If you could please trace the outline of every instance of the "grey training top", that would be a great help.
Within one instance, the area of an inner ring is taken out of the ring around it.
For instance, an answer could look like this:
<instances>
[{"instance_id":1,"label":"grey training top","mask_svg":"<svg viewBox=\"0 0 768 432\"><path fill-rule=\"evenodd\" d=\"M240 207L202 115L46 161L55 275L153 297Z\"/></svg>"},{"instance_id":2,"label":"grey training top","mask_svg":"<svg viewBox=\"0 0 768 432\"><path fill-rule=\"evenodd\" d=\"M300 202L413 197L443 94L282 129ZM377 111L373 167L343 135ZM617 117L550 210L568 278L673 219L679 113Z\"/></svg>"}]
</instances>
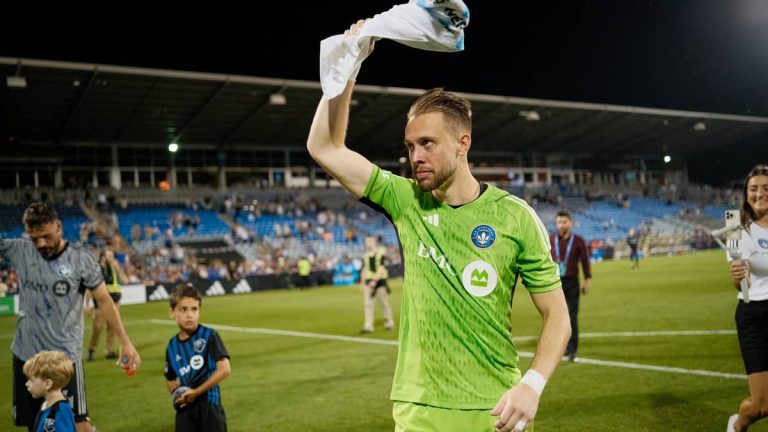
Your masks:
<instances>
[{"instance_id":1,"label":"grey training top","mask_svg":"<svg viewBox=\"0 0 768 432\"><path fill-rule=\"evenodd\" d=\"M0 256L13 262L19 277L19 314L16 333L12 345L13 354L24 361L43 350L56 350L65 352L72 361L79 361L82 357L83 335L83 313L85 289L95 289L104 281L100 266L92 254L84 248L67 243L63 251L50 259L43 258L30 239L0 239Z\"/></svg>"}]
</instances>

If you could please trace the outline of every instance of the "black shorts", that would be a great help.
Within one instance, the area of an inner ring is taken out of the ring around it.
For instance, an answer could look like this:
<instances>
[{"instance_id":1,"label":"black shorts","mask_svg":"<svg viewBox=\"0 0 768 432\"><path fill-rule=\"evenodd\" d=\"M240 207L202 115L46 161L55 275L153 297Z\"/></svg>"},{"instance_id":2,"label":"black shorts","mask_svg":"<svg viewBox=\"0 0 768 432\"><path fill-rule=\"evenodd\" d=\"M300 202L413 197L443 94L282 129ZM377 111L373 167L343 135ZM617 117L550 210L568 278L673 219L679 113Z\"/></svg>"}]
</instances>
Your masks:
<instances>
[{"instance_id":1,"label":"black shorts","mask_svg":"<svg viewBox=\"0 0 768 432\"><path fill-rule=\"evenodd\" d=\"M113 301L116 305L119 304L119 303L121 299L121 293L109 293L109 294ZM98 308L98 303L95 298L93 300L94 304L94 308Z\"/></svg>"},{"instance_id":2,"label":"black shorts","mask_svg":"<svg viewBox=\"0 0 768 432\"><path fill-rule=\"evenodd\" d=\"M747 304L739 300L735 315L739 344L747 374L768 371L768 301L753 301Z\"/></svg>"},{"instance_id":3,"label":"black shorts","mask_svg":"<svg viewBox=\"0 0 768 432\"><path fill-rule=\"evenodd\" d=\"M186 407L176 412L175 429L178 432L227 432L225 412L222 406L211 404L204 400L199 400Z\"/></svg>"},{"instance_id":4,"label":"black shorts","mask_svg":"<svg viewBox=\"0 0 768 432\"><path fill-rule=\"evenodd\" d=\"M23 372L24 361L13 355L13 410L14 424L17 426L32 426L43 402L44 398L34 399L26 387L27 378ZM67 399L74 413L76 422L80 422L88 420L88 415L85 394L85 388L84 373L82 361L73 362L75 372L69 384L63 390L64 395Z\"/></svg>"}]
</instances>

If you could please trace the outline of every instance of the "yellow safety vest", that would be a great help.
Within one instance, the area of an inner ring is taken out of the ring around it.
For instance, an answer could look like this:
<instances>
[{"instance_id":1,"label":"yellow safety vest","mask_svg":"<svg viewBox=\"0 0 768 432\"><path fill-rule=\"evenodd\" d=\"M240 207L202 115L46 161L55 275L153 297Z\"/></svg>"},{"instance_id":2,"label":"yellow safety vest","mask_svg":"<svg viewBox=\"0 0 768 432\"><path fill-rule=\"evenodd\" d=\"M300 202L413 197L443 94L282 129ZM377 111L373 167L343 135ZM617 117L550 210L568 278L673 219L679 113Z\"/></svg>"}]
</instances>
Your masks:
<instances>
[{"instance_id":1,"label":"yellow safety vest","mask_svg":"<svg viewBox=\"0 0 768 432\"><path fill-rule=\"evenodd\" d=\"M375 279L378 270L378 266L383 266L383 275L380 279L386 279L388 276L388 271L384 263L384 252L383 248L379 248L374 255L367 253L363 255L363 278L366 280Z\"/></svg>"},{"instance_id":2,"label":"yellow safety vest","mask_svg":"<svg viewBox=\"0 0 768 432\"><path fill-rule=\"evenodd\" d=\"M105 282L108 292L117 294L121 293L121 289L117 273L111 265L107 265L107 269L111 274L111 281L108 282L105 277Z\"/></svg>"},{"instance_id":3,"label":"yellow safety vest","mask_svg":"<svg viewBox=\"0 0 768 432\"><path fill-rule=\"evenodd\" d=\"M297 261L298 273L301 276L307 276L310 274L311 270L311 264L309 260L305 259Z\"/></svg>"}]
</instances>

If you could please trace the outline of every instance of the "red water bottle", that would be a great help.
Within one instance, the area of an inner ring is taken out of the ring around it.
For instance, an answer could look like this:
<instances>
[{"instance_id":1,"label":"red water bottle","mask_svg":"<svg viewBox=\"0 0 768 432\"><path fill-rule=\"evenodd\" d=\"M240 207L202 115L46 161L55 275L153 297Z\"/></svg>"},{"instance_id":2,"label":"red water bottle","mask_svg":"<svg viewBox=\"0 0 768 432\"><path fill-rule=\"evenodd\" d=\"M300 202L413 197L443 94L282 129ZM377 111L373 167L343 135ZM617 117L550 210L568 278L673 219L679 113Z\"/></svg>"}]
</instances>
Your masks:
<instances>
[{"instance_id":1,"label":"red water bottle","mask_svg":"<svg viewBox=\"0 0 768 432\"><path fill-rule=\"evenodd\" d=\"M120 360L120 364L124 369L125 373L127 376L131 376L135 375L136 371L132 366L128 364L130 360L128 356L127 355L123 355Z\"/></svg>"}]
</instances>

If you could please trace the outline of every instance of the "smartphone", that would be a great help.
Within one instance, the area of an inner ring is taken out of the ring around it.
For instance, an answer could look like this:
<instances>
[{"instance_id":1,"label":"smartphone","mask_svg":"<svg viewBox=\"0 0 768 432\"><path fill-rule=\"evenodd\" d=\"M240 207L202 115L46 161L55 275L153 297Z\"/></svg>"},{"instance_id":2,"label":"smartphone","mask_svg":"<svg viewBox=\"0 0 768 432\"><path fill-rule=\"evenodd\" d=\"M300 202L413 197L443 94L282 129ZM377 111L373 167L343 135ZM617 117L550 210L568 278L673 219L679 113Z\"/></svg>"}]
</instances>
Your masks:
<instances>
[{"instance_id":1,"label":"smartphone","mask_svg":"<svg viewBox=\"0 0 768 432\"><path fill-rule=\"evenodd\" d=\"M727 234L727 240L741 240L741 233L739 229L735 229L740 226L740 210L725 210L725 224L726 228L735 228Z\"/></svg>"}]
</instances>

